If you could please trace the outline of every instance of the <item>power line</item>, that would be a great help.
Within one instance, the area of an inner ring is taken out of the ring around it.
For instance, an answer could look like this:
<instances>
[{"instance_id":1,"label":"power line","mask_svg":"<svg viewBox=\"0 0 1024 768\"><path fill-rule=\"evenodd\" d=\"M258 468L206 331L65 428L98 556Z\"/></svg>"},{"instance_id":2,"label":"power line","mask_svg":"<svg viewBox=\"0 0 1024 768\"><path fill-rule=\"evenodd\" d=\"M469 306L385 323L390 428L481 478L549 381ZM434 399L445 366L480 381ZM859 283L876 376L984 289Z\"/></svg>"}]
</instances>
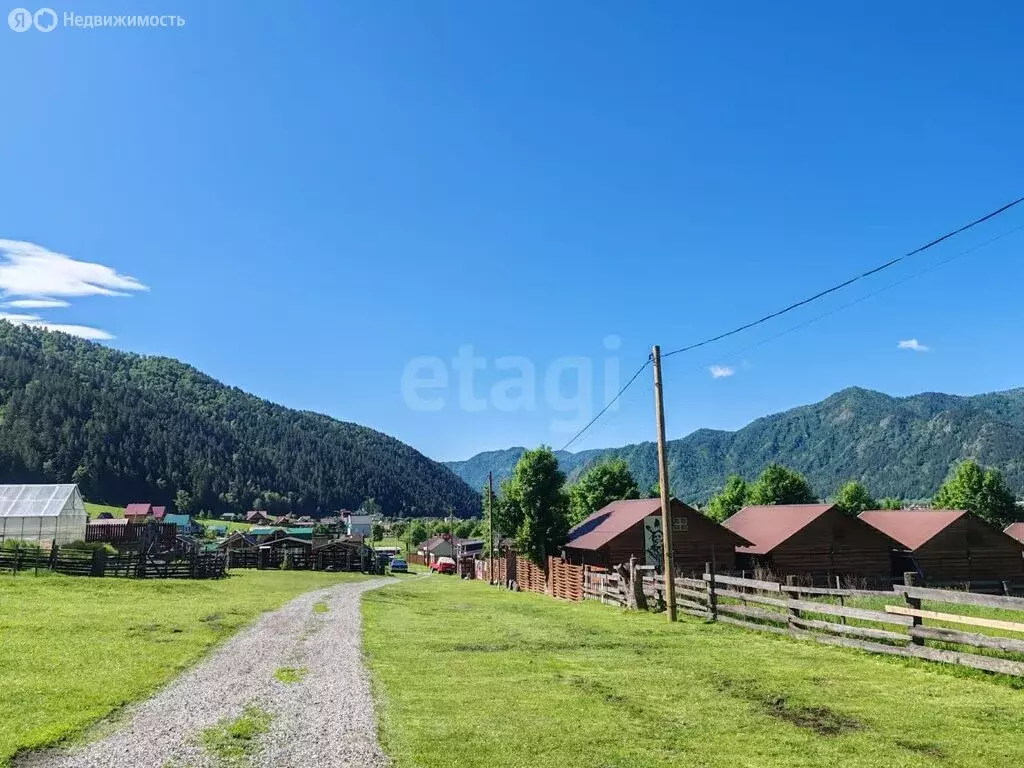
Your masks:
<instances>
[{"instance_id":1,"label":"power line","mask_svg":"<svg viewBox=\"0 0 1024 768\"><path fill-rule=\"evenodd\" d=\"M947 233L911 251L824 290L756 320L712 337L663 354L665 358L704 346L739 333L778 317L800 307L811 303L823 297L891 267L910 257L929 249L956 235L966 231L997 216L1024 201L1023 196L957 229Z\"/></svg>"},{"instance_id":2,"label":"power line","mask_svg":"<svg viewBox=\"0 0 1024 768\"><path fill-rule=\"evenodd\" d=\"M627 390L647 367L652 362L648 358L637 370L619 391L601 410L595 417L569 440L560 450L564 451L584 434L614 404Z\"/></svg>"},{"instance_id":3,"label":"power line","mask_svg":"<svg viewBox=\"0 0 1024 768\"><path fill-rule=\"evenodd\" d=\"M907 276L875 290L817 316L797 324L764 339L733 350L720 356L719 359L730 359L742 353L761 346L861 303L882 293L897 287L962 257L966 256L1005 238L1024 230L1023 224L979 244L941 260ZM694 370L701 370L706 366L702 365L694 368Z\"/></svg>"},{"instance_id":4,"label":"power line","mask_svg":"<svg viewBox=\"0 0 1024 768\"><path fill-rule=\"evenodd\" d=\"M662 354L663 358L698 348L749 329L782 315L884 270L912 256L927 250L1004 212L1024 201L1021 197L955 230L945 234L916 249L823 291L755 321L697 343ZM761 341L730 353L736 354L767 343L857 304L877 294L897 286L936 268L968 254L1023 229L1023 226L997 236L987 241L923 269L911 275L821 315L799 324ZM624 394L651 362L650 356L634 373L614 397L580 430L559 450L566 450L589 430Z\"/></svg>"}]
</instances>

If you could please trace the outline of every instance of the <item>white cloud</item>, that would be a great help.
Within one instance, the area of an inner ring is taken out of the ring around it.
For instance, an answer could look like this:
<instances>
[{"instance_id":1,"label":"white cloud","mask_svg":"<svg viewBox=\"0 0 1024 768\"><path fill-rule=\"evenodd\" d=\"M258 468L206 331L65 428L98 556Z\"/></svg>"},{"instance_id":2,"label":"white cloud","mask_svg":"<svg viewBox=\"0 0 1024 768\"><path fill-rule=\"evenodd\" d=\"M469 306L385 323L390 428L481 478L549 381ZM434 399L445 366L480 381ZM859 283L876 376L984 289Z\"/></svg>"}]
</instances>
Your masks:
<instances>
[{"instance_id":1,"label":"white cloud","mask_svg":"<svg viewBox=\"0 0 1024 768\"><path fill-rule=\"evenodd\" d=\"M926 352L930 350L930 347L922 344L915 338L910 338L912 339L898 341L897 349L905 349L920 352Z\"/></svg>"},{"instance_id":2,"label":"white cloud","mask_svg":"<svg viewBox=\"0 0 1024 768\"><path fill-rule=\"evenodd\" d=\"M718 378L729 377L735 374L735 369L727 366L718 365L710 366L709 370L713 378L718 379Z\"/></svg>"},{"instance_id":3,"label":"white cloud","mask_svg":"<svg viewBox=\"0 0 1024 768\"><path fill-rule=\"evenodd\" d=\"M111 334L100 329L87 326L70 324L50 323L35 315L27 314L17 314L0 312L0 320L5 320L15 325L21 325L66 333L72 335L91 340L109 340L114 338Z\"/></svg>"},{"instance_id":4,"label":"white cloud","mask_svg":"<svg viewBox=\"0 0 1024 768\"><path fill-rule=\"evenodd\" d=\"M71 306L69 302L63 300L57 299L39 298L41 299L21 299L7 302L6 306L14 308L27 309L64 308Z\"/></svg>"},{"instance_id":5,"label":"white cloud","mask_svg":"<svg viewBox=\"0 0 1024 768\"><path fill-rule=\"evenodd\" d=\"M0 239L0 255L4 256L0 264L0 290L7 296L44 297L68 297L98 295L113 296L125 296L132 292L149 290L146 286L134 278L121 274L109 267L95 263L79 261L29 242Z\"/></svg>"}]
</instances>

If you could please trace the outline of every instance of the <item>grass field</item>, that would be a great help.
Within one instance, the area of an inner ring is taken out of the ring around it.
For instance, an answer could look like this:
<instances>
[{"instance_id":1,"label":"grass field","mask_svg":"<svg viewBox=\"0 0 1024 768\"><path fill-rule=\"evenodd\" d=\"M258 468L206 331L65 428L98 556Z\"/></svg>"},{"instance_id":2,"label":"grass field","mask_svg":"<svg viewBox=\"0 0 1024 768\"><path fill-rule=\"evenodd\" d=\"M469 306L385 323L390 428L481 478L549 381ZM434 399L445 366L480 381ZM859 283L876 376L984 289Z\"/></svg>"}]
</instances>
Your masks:
<instances>
[{"instance_id":1,"label":"grass field","mask_svg":"<svg viewBox=\"0 0 1024 768\"><path fill-rule=\"evenodd\" d=\"M124 507L97 504L85 501L84 505L88 514L90 519L96 519L100 514L105 512L109 513L116 518L120 518L124 516Z\"/></svg>"},{"instance_id":2,"label":"grass field","mask_svg":"<svg viewBox=\"0 0 1024 768\"><path fill-rule=\"evenodd\" d=\"M363 575L300 571L243 571L218 581L97 579L55 576L0 576L0 766L6 766L17 750L36 748L80 735L85 728L125 704L149 695L246 623L303 592L341 582L362 579Z\"/></svg>"},{"instance_id":3,"label":"grass field","mask_svg":"<svg viewBox=\"0 0 1024 768\"><path fill-rule=\"evenodd\" d=\"M1024 693L998 678L912 660L883 658L686 618L670 626L662 615L625 612L593 602L572 604L537 595L507 592L476 582L430 577L369 593L364 597L365 643L379 700L383 746L401 768L448 766L506 768L545 765L581 765L623 768L662 766L900 768L942 766L999 768L1024 765Z\"/></svg>"}]
</instances>

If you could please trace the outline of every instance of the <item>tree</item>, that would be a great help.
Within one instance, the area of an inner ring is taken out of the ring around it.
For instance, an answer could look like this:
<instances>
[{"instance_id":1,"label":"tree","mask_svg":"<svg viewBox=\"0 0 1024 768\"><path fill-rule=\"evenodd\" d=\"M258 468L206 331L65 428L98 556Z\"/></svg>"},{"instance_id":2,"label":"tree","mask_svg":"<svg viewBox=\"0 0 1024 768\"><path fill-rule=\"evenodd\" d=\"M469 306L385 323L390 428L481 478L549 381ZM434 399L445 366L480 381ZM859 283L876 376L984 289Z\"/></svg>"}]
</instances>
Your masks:
<instances>
[{"instance_id":1,"label":"tree","mask_svg":"<svg viewBox=\"0 0 1024 768\"><path fill-rule=\"evenodd\" d=\"M806 479L799 473L780 464L773 463L766 468L749 490L748 503L754 505L797 504L816 502L817 498L810 487Z\"/></svg>"},{"instance_id":2,"label":"tree","mask_svg":"<svg viewBox=\"0 0 1024 768\"><path fill-rule=\"evenodd\" d=\"M995 469L983 469L976 461L968 460L958 465L950 474L932 500L933 508L964 509L992 523L1001 527L1013 521L1016 516L1016 508L1015 497L1006 486L1001 472Z\"/></svg>"},{"instance_id":3,"label":"tree","mask_svg":"<svg viewBox=\"0 0 1024 768\"><path fill-rule=\"evenodd\" d=\"M860 482L851 480L842 485L836 494L835 501L836 507L846 514L851 515L856 515L866 510L878 508L878 503L871 495L866 487Z\"/></svg>"},{"instance_id":4,"label":"tree","mask_svg":"<svg viewBox=\"0 0 1024 768\"><path fill-rule=\"evenodd\" d=\"M569 526L567 516L568 500L563 488L565 476L558 468L557 458L549 447L543 446L525 451L514 468L512 475L501 483L502 503L495 508L495 522L503 532L515 537L518 552L538 564L544 564L547 556L556 552L566 539Z\"/></svg>"},{"instance_id":5,"label":"tree","mask_svg":"<svg viewBox=\"0 0 1024 768\"><path fill-rule=\"evenodd\" d=\"M716 521L721 522L739 511L747 502L749 491L747 484L741 476L737 474L729 475L722 491L710 499L705 512L707 516Z\"/></svg>"},{"instance_id":6,"label":"tree","mask_svg":"<svg viewBox=\"0 0 1024 768\"><path fill-rule=\"evenodd\" d=\"M614 501L622 499L636 499L640 497L640 491L625 459L618 458L597 463L585 472L581 476L569 489L569 520L572 525L578 523L595 511Z\"/></svg>"},{"instance_id":7,"label":"tree","mask_svg":"<svg viewBox=\"0 0 1024 768\"><path fill-rule=\"evenodd\" d=\"M367 515L382 515L382 507L373 497L365 499L361 507L362 512Z\"/></svg>"},{"instance_id":8,"label":"tree","mask_svg":"<svg viewBox=\"0 0 1024 768\"><path fill-rule=\"evenodd\" d=\"M373 523L371 526L371 541L379 541L383 539L384 533L384 529L382 524L378 523Z\"/></svg>"},{"instance_id":9,"label":"tree","mask_svg":"<svg viewBox=\"0 0 1024 768\"><path fill-rule=\"evenodd\" d=\"M428 538L429 533L425 524L421 520L417 520L412 522L409 528L409 538L413 547L417 546Z\"/></svg>"},{"instance_id":10,"label":"tree","mask_svg":"<svg viewBox=\"0 0 1024 768\"><path fill-rule=\"evenodd\" d=\"M390 528L390 534L392 537L400 539L404 537L407 529L407 524L403 521L393 522Z\"/></svg>"},{"instance_id":11,"label":"tree","mask_svg":"<svg viewBox=\"0 0 1024 768\"><path fill-rule=\"evenodd\" d=\"M455 536L461 539L470 538L472 535L478 521L471 517L470 519L462 520L455 524Z\"/></svg>"},{"instance_id":12,"label":"tree","mask_svg":"<svg viewBox=\"0 0 1024 768\"><path fill-rule=\"evenodd\" d=\"M879 508L887 510L901 510L903 507L903 503L902 499L891 497L886 497L879 502L880 506Z\"/></svg>"},{"instance_id":13,"label":"tree","mask_svg":"<svg viewBox=\"0 0 1024 768\"><path fill-rule=\"evenodd\" d=\"M654 482L648 489L646 493L646 498L652 499L656 498L660 498L660 482Z\"/></svg>"},{"instance_id":14,"label":"tree","mask_svg":"<svg viewBox=\"0 0 1024 768\"><path fill-rule=\"evenodd\" d=\"M174 507L178 514L190 514L194 511L192 499L189 493L182 489L177 491L174 500Z\"/></svg>"}]
</instances>

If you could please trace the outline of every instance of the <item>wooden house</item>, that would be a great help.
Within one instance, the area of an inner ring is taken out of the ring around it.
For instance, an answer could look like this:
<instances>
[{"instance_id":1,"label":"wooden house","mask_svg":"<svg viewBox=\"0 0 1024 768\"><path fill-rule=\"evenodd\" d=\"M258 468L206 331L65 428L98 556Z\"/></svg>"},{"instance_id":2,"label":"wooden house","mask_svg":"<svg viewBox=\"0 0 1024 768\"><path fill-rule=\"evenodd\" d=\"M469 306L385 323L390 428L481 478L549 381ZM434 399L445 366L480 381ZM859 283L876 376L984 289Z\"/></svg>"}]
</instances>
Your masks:
<instances>
[{"instance_id":1,"label":"wooden house","mask_svg":"<svg viewBox=\"0 0 1024 768\"><path fill-rule=\"evenodd\" d=\"M998 528L964 510L870 510L860 514L860 519L897 541L899 558L894 564L895 576L905 571L915 571L927 582L942 584L975 581L1015 580L1024 577L1024 544Z\"/></svg>"},{"instance_id":2,"label":"wooden house","mask_svg":"<svg viewBox=\"0 0 1024 768\"><path fill-rule=\"evenodd\" d=\"M852 576L877 579L890 578L892 570L892 552L897 543L884 533L853 516L846 515L832 504L802 504L796 505L747 506L723 522L725 527L748 540L753 545L736 548L738 568L751 570L763 568L780 578L791 575L832 580L837 576Z\"/></svg>"},{"instance_id":3,"label":"wooden house","mask_svg":"<svg viewBox=\"0 0 1024 768\"><path fill-rule=\"evenodd\" d=\"M271 519L269 515L265 511L255 510L251 510L245 513L245 522L254 525L265 525L269 523Z\"/></svg>"},{"instance_id":4,"label":"wooden house","mask_svg":"<svg viewBox=\"0 0 1024 768\"><path fill-rule=\"evenodd\" d=\"M653 565L662 569L661 503L659 498L615 501L596 511L570 530L564 552L566 561L572 564L611 567L628 562L634 556L640 564ZM702 573L706 563L713 562L719 570L734 570L736 547L749 544L742 536L726 529L681 501L671 499L671 514L673 537L673 560L676 573Z\"/></svg>"},{"instance_id":5,"label":"wooden house","mask_svg":"<svg viewBox=\"0 0 1024 768\"><path fill-rule=\"evenodd\" d=\"M1004 533L1021 542L1024 543L1024 522L1013 522L1004 529Z\"/></svg>"}]
</instances>

